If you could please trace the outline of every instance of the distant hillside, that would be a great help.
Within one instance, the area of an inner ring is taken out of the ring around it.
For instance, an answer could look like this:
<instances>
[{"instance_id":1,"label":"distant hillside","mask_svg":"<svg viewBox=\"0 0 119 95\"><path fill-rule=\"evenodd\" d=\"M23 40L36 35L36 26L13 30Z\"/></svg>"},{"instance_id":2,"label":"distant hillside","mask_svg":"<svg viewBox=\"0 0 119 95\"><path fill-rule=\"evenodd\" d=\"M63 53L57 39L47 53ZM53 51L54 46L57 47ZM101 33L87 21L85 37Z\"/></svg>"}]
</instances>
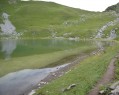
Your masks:
<instances>
[{"instance_id":1,"label":"distant hillside","mask_svg":"<svg viewBox=\"0 0 119 95\"><path fill-rule=\"evenodd\" d=\"M119 13L119 3L116 4L108 7L105 11L117 11L115 12Z\"/></svg>"},{"instance_id":2,"label":"distant hillside","mask_svg":"<svg viewBox=\"0 0 119 95\"><path fill-rule=\"evenodd\" d=\"M104 25L109 22L112 21L117 18L115 15L110 12L92 12L79 9L77 9L61 5L52 2L34 1L26 1L28 2L18 0L16 1L18 2L14 3L15 0L0 0L0 23L3 23L3 20L2 15L4 12L10 15L10 19L12 23L16 28L16 31L20 33L23 33L23 37L68 37L66 38L70 37L89 38L95 38L96 35L98 30ZM112 27L106 30L105 30L106 35L102 35L105 37L108 35L110 35L110 30L114 28ZM8 3L8 1L12 1L14 2L12 3ZM1 30L0 28L0 32L2 32Z\"/></svg>"}]
</instances>

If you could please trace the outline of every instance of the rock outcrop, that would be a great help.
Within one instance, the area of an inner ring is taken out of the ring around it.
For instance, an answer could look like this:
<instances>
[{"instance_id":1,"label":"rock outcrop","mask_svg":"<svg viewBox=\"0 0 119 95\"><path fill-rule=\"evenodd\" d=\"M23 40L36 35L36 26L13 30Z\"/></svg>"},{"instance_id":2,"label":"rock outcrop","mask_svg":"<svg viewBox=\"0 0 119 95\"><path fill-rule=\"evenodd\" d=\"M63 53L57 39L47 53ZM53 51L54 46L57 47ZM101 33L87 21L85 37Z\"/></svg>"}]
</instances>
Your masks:
<instances>
[{"instance_id":1,"label":"rock outcrop","mask_svg":"<svg viewBox=\"0 0 119 95\"><path fill-rule=\"evenodd\" d=\"M99 95L119 95L119 81L118 81L114 83L109 87L108 86L105 90L101 90L99 93Z\"/></svg>"},{"instance_id":2,"label":"rock outcrop","mask_svg":"<svg viewBox=\"0 0 119 95\"><path fill-rule=\"evenodd\" d=\"M108 7L105 11L114 11L118 13L119 13L119 3L116 4Z\"/></svg>"},{"instance_id":3,"label":"rock outcrop","mask_svg":"<svg viewBox=\"0 0 119 95\"><path fill-rule=\"evenodd\" d=\"M97 38L102 38L104 34L103 32L108 28L111 26L114 26L118 24L119 22L119 18L117 18L113 21L111 21L107 23L99 29L98 29L97 33L98 32L96 36L94 37ZM116 29L114 29L110 31L110 36L106 39L115 39L116 37Z\"/></svg>"},{"instance_id":4,"label":"rock outcrop","mask_svg":"<svg viewBox=\"0 0 119 95\"><path fill-rule=\"evenodd\" d=\"M2 25L1 23L0 26L1 30L3 34L7 35L16 34L16 29L14 25L13 25L9 19L9 15L7 13L3 13L2 15L3 21Z\"/></svg>"}]
</instances>

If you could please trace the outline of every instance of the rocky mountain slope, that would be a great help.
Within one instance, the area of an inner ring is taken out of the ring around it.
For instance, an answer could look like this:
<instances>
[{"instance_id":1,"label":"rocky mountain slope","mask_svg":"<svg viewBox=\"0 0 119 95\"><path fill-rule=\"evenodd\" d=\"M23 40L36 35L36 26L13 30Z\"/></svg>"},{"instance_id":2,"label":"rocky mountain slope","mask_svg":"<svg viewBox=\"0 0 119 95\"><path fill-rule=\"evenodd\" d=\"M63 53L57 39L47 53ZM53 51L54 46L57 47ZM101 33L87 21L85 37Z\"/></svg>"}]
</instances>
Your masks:
<instances>
[{"instance_id":1,"label":"rocky mountain slope","mask_svg":"<svg viewBox=\"0 0 119 95\"><path fill-rule=\"evenodd\" d=\"M119 13L119 3L116 4L108 7L105 11L117 11L115 12Z\"/></svg>"}]
</instances>

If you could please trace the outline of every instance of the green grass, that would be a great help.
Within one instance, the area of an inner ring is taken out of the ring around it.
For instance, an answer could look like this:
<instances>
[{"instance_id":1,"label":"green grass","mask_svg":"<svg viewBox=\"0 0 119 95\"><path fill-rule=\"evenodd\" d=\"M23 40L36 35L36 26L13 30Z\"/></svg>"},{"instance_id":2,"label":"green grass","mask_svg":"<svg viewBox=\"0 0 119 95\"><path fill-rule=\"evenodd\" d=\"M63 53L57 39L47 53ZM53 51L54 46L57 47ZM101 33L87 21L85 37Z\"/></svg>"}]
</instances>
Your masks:
<instances>
[{"instance_id":1,"label":"green grass","mask_svg":"<svg viewBox=\"0 0 119 95\"><path fill-rule=\"evenodd\" d=\"M81 53L83 52L87 53L92 51L97 48L95 47L97 46L91 45L91 46L87 47L89 46L84 46L80 47L67 50L65 50L53 52L48 53L44 54L36 54L27 56L17 57L17 58L15 57L9 60L0 59L0 76L2 76L11 72L14 72L20 70L27 69L31 69L29 68L33 69L45 67L48 65L56 63L54 64L58 63L56 62L63 59L67 57L72 55L76 55Z\"/></svg>"},{"instance_id":2,"label":"green grass","mask_svg":"<svg viewBox=\"0 0 119 95\"><path fill-rule=\"evenodd\" d=\"M115 80L113 81L118 81L119 79L119 60L117 60L116 65L115 76Z\"/></svg>"},{"instance_id":3,"label":"green grass","mask_svg":"<svg viewBox=\"0 0 119 95\"><path fill-rule=\"evenodd\" d=\"M53 81L47 85L46 85L40 89L39 89L35 95L86 95L94 85L102 76L106 70L106 69L109 64L109 63L113 57L117 54L118 48L118 46L114 46L116 47L108 47L106 51L104 52L106 53L101 53L95 56L92 56L87 59L86 59L82 62L76 66L74 67L76 68L72 68L70 72L69 72L63 76ZM62 92L62 89L66 88L70 85L75 83L76 84L78 84L74 88L68 91L64 92Z\"/></svg>"},{"instance_id":4,"label":"green grass","mask_svg":"<svg viewBox=\"0 0 119 95\"><path fill-rule=\"evenodd\" d=\"M113 20L117 17L113 16L110 12L91 12L79 9L68 7L54 3L50 2L37 1L35 2L31 1L27 2L20 2L20 1L16 4L11 4L11 5L6 2L6 0L1 0L0 3L0 14L1 16L3 12L7 12L10 16L10 19L12 22L16 27L17 32L21 32L25 34L21 37L30 37L28 38L37 37L51 37L52 32L57 32L56 35L57 36L71 37L90 38L94 38L94 35L96 35L96 31L102 26L108 22ZM70 35L64 36L65 33L70 33ZM2 22L2 18L0 15L0 22ZM65 23L68 22L68 24L67 25L63 24ZM84 21L80 20L82 19L86 21Z\"/></svg>"},{"instance_id":5,"label":"green grass","mask_svg":"<svg viewBox=\"0 0 119 95\"><path fill-rule=\"evenodd\" d=\"M110 12L91 12L79 9L72 8L57 4L56 3L39 1L33 2L32 1L28 2L22 2L18 0L19 2L16 4L8 4L8 0L0 0L0 23L3 23L2 18L1 16L3 12L9 13L11 22L15 25L17 33L18 32L19 32L23 33L22 37L25 38L51 38L53 32L56 33L56 36L62 36L67 38L70 37L78 37L82 39L85 38L94 38L97 33L96 31L99 29L108 22L113 21L116 17ZM98 81L105 71L108 65L110 60L111 60L118 50L118 46L114 46L116 47L108 47L105 53L100 53L99 55L93 56L85 60L78 65L74 68L73 67L71 71L60 78L56 80L45 86L38 91L37 90L37 94L40 93L39 95L86 95L93 85ZM24 69L30 69L28 68L34 69L39 68L46 67L52 64L59 62L63 59L64 60L71 56L74 56L81 53L82 52L89 52L95 49L97 47L93 46L89 46L81 47L75 49L75 47L71 50L64 50L62 49L58 50L58 49L53 52L49 49L48 53L44 53L41 51L37 52L36 50L32 50L34 46L30 46L22 47L22 46L16 49L19 49L13 53L14 58L8 61L6 61L1 58L0 61L0 76L2 76L11 72L12 72ZM73 83L77 84L76 87L69 91L64 92L64 93L60 90L67 87L71 84L73 84ZM104 31L104 34L109 35L111 30L115 28L118 28L119 24L115 25L117 26L110 27ZM117 31L117 36L116 40L119 40L119 28ZM26 49L26 51L24 52L20 52L24 49ZM16 53L20 53L19 57ZM37 46L35 47L39 48L41 47ZM69 34L65 35L63 35L67 33ZM0 54L1 57L3 55L1 54ZM118 73L118 70L115 71ZM28 51L31 50L31 52ZM43 54L38 54L41 53Z\"/></svg>"}]
</instances>

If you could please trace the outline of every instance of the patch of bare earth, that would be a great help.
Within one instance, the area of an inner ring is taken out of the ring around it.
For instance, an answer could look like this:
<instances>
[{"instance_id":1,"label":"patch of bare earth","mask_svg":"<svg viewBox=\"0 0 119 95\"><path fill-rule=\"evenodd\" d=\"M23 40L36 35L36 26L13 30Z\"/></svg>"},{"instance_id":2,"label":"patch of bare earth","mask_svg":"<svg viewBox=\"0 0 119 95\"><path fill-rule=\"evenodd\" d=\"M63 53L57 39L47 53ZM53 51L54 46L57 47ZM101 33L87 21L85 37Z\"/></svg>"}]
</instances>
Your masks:
<instances>
[{"instance_id":1,"label":"patch of bare earth","mask_svg":"<svg viewBox=\"0 0 119 95\"><path fill-rule=\"evenodd\" d=\"M111 82L114 78L115 72L114 74L115 68L115 63L119 57L119 54L116 55L118 56L116 56L111 60L106 72L105 73L102 78L98 81L94 88L90 91L88 95L98 95L99 93L99 88L103 85L105 85Z\"/></svg>"},{"instance_id":2,"label":"patch of bare earth","mask_svg":"<svg viewBox=\"0 0 119 95\"><path fill-rule=\"evenodd\" d=\"M83 53L76 57L74 61L74 59L70 61L68 65L54 72L50 73L47 77L40 81L38 85L34 87L34 90L38 90L36 89L40 88L54 80L62 76L69 71L74 67L77 65L75 64L78 64L82 61L90 56L96 55L100 53L100 52L104 52L100 49L96 50L90 53L86 54ZM25 95L28 95L29 91L27 92L26 93Z\"/></svg>"},{"instance_id":3,"label":"patch of bare earth","mask_svg":"<svg viewBox=\"0 0 119 95\"><path fill-rule=\"evenodd\" d=\"M50 73L48 76L41 81L40 80L39 87L41 87L56 79L59 77L63 76L63 75L69 71L74 67L77 65L75 64L81 64L79 63L90 56L95 55L96 55L101 52L103 52L103 51L99 49L97 50L96 50L88 54L82 54L78 56L75 60L71 61L70 61L69 65L66 66L62 68L55 72Z\"/></svg>"}]
</instances>

